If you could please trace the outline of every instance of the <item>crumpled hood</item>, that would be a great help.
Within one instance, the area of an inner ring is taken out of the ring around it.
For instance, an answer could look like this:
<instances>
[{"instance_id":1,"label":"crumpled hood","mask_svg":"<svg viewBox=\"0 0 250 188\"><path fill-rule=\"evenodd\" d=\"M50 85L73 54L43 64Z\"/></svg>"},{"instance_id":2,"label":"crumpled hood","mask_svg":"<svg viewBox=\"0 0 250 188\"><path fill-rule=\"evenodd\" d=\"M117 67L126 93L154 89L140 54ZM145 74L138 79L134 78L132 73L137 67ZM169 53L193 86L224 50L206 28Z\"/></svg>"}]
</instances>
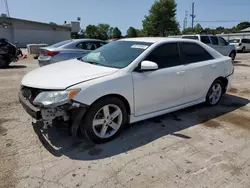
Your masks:
<instances>
[{"instance_id":1,"label":"crumpled hood","mask_svg":"<svg viewBox=\"0 0 250 188\"><path fill-rule=\"evenodd\" d=\"M45 89L65 89L70 86L78 83L86 81L105 76L109 75L117 71L118 69L85 63L76 59L65 61L58 63L52 64L44 67L38 68L26 74L22 80L21 84L25 86L36 88Z\"/></svg>"}]
</instances>

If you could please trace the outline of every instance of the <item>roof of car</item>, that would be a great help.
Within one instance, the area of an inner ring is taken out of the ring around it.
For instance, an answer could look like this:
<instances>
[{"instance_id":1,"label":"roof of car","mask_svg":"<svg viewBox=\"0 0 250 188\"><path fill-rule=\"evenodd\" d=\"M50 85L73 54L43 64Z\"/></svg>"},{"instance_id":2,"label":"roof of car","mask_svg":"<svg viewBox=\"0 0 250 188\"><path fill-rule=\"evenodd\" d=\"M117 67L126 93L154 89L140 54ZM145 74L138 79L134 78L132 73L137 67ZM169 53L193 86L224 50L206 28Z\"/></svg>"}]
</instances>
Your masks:
<instances>
[{"instance_id":1,"label":"roof of car","mask_svg":"<svg viewBox=\"0 0 250 188\"><path fill-rule=\"evenodd\" d=\"M128 41L143 42L149 42L153 43L160 42L169 42L173 41L177 42L178 41L182 41L186 40L189 41L194 41L189 39L176 38L160 37L139 37L137 38L133 38L119 39L122 41Z\"/></svg>"},{"instance_id":2,"label":"roof of car","mask_svg":"<svg viewBox=\"0 0 250 188\"><path fill-rule=\"evenodd\" d=\"M88 39L84 38L86 39L74 39L70 40L73 42L84 41L101 41L103 40L95 39ZM104 40L103 42L105 42Z\"/></svg>"},{"instance_id":3,"label":"roof of car","mask_svg":"<svg viewBox=\"0 0 250 188\"><path fill-rule=\"evenodd\" d=\"M214 37L218 37L216 35L210 34L188 34L186 35L182 35L182 37L187 36L207 36L212 37L210 36Z\"/></svg>"}]
</instances>

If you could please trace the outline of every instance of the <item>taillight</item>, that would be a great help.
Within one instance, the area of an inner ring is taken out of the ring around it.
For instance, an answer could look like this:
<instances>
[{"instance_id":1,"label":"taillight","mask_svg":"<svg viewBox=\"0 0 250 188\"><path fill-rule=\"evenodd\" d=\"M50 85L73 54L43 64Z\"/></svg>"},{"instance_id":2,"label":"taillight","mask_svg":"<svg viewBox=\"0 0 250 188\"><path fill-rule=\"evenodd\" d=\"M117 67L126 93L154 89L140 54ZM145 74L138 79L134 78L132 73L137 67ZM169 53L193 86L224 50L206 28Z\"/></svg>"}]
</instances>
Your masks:
<instances>
[{"instance_id":1,"label":"taillight","mask_svg":"<svg viewBox=\"0 0 250 188\"><path fill-rule=\"evenodd\" d=\"M50 51L46 51L45 50L44 55L48 56L52 56L52 57L60 53L61 52Z\"/></svg>"},{"instance_id":2,"label":"taillight","mask_svg":"<svg viewBox=\"0 0 250 188\"><path fill-rule=\"evenodd\" d=\"M243 43L239 43L239 46L243 45L241 44Z\"/></svg>"}]
</instances>

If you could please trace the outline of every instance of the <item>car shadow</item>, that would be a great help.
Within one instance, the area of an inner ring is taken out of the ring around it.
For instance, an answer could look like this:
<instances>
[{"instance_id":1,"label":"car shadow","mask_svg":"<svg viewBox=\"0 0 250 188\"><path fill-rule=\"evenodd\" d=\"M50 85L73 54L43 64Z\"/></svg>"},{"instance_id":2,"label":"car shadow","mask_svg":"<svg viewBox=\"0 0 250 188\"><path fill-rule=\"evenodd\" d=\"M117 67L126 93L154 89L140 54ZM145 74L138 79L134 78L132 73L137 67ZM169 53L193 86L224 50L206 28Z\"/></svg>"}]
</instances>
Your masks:
<instances>
[{"instance_id":1,"label":"car shadow","mask_svg":"<svg viewBox=\"0 0 250 188\"><path fill-rule=\"evenodd\" d=\"M6 68L8 69L22 69L28 67L24 65L11 65Z\"/></svg>"},{"instance_id":2,"label":"car shadow","mask_svg":"<svg viewBox=\"0 0 250 188\"><path fill-rule=\"evenodd\" d=\"M64 155L72 159L79 160L94 160L101 159L124 153L147 144L167 135L170 135L178 137L182 139L191 139L190 136L179 133L180 131L200 124L211 127L216 128L220 125L215 121L209 121L211 120L234 111L240 108L242 108L249 103L249 100L241 97L227 94L222 99L219 106L210 107L205 104L202 104L187 108L179 111L154 118L130 125L127 130L123 131L119 137L107 143L96 145L84 138L78 142L73 141L73 139L67 132L67 131L56 128L50 128L46 130L40 129L38 125L34 123L33 127L41 142L46 149L53 155L57 157Z\"/></svg>"}]
</instances>

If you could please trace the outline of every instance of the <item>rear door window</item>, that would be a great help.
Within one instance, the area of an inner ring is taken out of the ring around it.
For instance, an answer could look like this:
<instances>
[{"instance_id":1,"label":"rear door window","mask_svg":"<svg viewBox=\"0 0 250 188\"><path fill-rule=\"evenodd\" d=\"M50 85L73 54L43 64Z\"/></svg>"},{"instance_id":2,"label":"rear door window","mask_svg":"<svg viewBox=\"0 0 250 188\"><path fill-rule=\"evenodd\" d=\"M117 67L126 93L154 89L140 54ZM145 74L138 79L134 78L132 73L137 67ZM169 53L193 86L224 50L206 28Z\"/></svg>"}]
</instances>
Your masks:
<instances>
[{"instance_id":1,"label":"rear door window","mask_svg":"<svg viewBox=\"0 0 250 188\"><path fill-rule=\"evenodd\" d=\"M180 43L180 50L182 59L184 63L185 64L196 63L200 62L214 59L204 48L199 45L195 43L191 43L185 42L184 43Z\"/></svg>"},{"instance_id":2,"label":"rear door window","mask_svg":"<svg viewBox=\"0 0 250 188\"><path fill-rule=\"evenodd\" d=\"M95 43L97 47L97 48L101 47L106 44L108 43L104 42L95 42Z\"/></svg>"},{"instance_id":3,"label":"rear door window","mask_svg":"<svg viewBox=\"0 0 250 188\"><path fill-rule=\"evenodd\" d=\"M184 36L181 38L186 39L188 39L199 40L198 36Z\"/></svg>"},{"instance_id":4,"label":"rear door window","mask_svg":"<svg viewBox=\"0 0 250 188\"><path fill-rule=\"evenodd\" d=\"M206 44L211 44L210 40L208 36L201 36L201 42L205 43Z\"/></svg>"},{"instance_id":5,"label":"rear door window","mask_svg":"<svg viewBox=\"0 0 250 188\"><path fill-rule=\"evenodd\" d=\"M211 36L210 38L212 42L213 45L219 45L219 42L217 37L215 37Z\"/></svg>"},{"instance_id":6,"label":"rear door window","mask_svg":"<svg viewBox=\"0 0 250 188\"><path fill-rule=\"evenodd\" d=\"M78 44L77 43L76 48L84 50L93 50L97 49L97 45L95 43L91 42L83 42Z\"/></svg>"}]
</instances>

